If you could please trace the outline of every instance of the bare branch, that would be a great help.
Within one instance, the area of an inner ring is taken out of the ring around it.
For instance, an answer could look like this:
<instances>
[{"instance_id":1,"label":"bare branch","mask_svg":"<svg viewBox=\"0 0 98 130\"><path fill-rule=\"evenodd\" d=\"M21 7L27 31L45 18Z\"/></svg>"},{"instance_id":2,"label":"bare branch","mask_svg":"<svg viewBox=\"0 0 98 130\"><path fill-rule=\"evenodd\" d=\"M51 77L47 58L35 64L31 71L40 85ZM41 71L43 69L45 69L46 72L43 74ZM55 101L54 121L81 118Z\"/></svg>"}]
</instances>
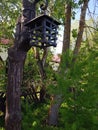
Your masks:
<instances>
[{"instance_id":1,"label":"bare branch","mask_svg":"<svg viewBox=\"0 0 98 130\"><path fill-rule=\"evenodd\" d=\"M97 29L93 27L86 24L84 27L87 28L85 27L90 28L91 28L96 31L98 31Z\"/></svg>"}]
</instances>

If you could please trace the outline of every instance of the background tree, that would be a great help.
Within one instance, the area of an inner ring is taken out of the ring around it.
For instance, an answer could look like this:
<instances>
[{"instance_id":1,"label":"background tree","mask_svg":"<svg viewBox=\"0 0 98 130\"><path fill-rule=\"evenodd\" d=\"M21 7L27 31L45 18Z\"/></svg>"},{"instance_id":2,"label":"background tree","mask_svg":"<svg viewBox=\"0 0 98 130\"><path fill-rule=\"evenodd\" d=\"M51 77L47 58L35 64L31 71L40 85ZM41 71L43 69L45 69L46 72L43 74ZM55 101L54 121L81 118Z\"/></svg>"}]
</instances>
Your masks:
<instances>
[{"instance_id":1,"label":"background tree","mask_svg":"<svg viewBox=\"0 0 98 130\"><path fill-rule=\"evenodd\" d=\"M75 47L74 52L75 57L78 53L81 45L81 43L83 34L85 22L86 12L88 5L89 0L84 0L83 3L83 7L81 9L81 14L80 18L79 29L78 33Z\"/></svg>"},{"instance_id":2,"label":"background tree","mask_svg":"<svg viewBox=\"0 0 98 130\"><path fill-rule=\"evenodd\" d=\"M65 74L63 75L64 77L61 76L62 74L68 71L68 69L72 66L70 66L71 64L69 62L69 54L66 53L69 51L70 47L70 40L71 30L70 32L71 28L71 16L72 12L71 11L73 7L72 5L75 4L73 1L67 1L66 3L67 7L66 5L67 8L64 9L66 10L65 13L66 18L65 20L64 33L63 48L63 53L64 53L68 54L64 56L66 57L63 56L61 61L62 63L63 62L63 67L61 62L61 69L60 67L61 71L60 69L61 72L59 73L57 74L62 77L62 79L66 79L66 75ZM55 95L52 100L54 100L51 102L53 102L50 108L49 117L49 125L53 125L56 126L57 124L58 118L58 114L59 108L61 104L62 100L62 94L60 93L59 95ZM76 51L77 45L78 47L77 53L78 53L82 39L83 32L85 20L86 11L88 3L89 2L84 0L83 3L82 7L81 8L81 15L80 20L79 31L76 42L75 49L74 51ZM64 67L65 65L65 69ZM65 61L65 64L64 62ZM61 75L60 74L61 73Z\"/></svg>"}]
</instances>

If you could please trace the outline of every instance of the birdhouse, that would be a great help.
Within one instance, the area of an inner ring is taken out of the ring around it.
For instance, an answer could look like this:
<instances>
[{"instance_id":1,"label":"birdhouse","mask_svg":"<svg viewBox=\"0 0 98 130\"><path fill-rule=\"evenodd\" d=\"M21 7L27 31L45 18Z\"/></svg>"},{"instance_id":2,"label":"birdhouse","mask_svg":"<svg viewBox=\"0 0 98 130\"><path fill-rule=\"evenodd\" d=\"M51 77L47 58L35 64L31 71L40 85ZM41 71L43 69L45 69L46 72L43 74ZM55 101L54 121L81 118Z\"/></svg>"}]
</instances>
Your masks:
<instances>
[{"instance_id":1,"label":"birdhouse","mask_svg":"<svg viewBox=\"0 0 98 130\"><path fill-rule=\"evenodd\" d=\"M45 14L42 15L31 20L27 23L24 25L28 27L30 35L30 46L33 46L43 48L51 46L56 47L57 44L56 43L58 31L57 32L58 26L60 23L51 17Z\"/></svg>"}]
</instances>

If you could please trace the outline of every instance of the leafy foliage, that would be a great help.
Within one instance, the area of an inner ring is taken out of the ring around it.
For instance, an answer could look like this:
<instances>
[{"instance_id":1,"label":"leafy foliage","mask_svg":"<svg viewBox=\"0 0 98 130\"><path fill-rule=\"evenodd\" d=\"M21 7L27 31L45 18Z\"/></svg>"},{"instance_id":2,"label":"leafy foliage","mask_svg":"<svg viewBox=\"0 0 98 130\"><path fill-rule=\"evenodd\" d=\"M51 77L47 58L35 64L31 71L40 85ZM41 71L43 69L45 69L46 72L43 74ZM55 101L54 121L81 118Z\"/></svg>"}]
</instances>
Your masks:
<instances>
[{"instance_id":1,"label":"leafy foliage","mask_svg":"<svg viewBox=\"0 0 98 130\"><path fill-rule=\"evenodd\" d=\"M21 4L20 0L1 0L0 3L0 30L3 30L1 31L0 32L0 37L11 38L13 37L14 30L15 28L16 20L18 16L21 11L20 10Z\"/></svg>"},{"instance_id":2,"label":"leafy foliage","mask_svg":"<svg viewBox=\"0 0 98 130\"><path fill-rule=\"evenodd\" d=\"M39 130L43 129L44 126L41 125L44 124L46 119L46 113L48 113L48 105L44 104L34 104L32 103L31 105L27 103L29 102L22 102L22 118L23 116L22 125L22 130L28 129L29 130L35 130L39 129Z\"/></svg>"},{"instance_id":3,"label":"leafy foliage","mask_svg":"<svg viewBox=\"0 0 98 130\"><path fill-rule=\"evenodd\" d=\"M98 126L98 102L98 86L97 88L98 80L98 61L97 63L98 55L98 50L94 48L93 48L87 52L87 49L86 47L82 49L80 54L78 57L77 61L73 64L71 60L72 55L69 57L68 54L64 54L63 60L62 61L60 73L56 75L57 84L54 87L53 83L52 86L53 90L55 88L52 92L60 94L62 94L64 100L60 111L61 115L61 124L68 130L81 130L85 129L86 130L91 129L97 130ZM68 62L70 67L69 67L65 65L68 64ZM70 58L71 59L66 59L69 58ZM83 52L85 52L86 50L86 53Z\"/></svg>"}]
</instances>

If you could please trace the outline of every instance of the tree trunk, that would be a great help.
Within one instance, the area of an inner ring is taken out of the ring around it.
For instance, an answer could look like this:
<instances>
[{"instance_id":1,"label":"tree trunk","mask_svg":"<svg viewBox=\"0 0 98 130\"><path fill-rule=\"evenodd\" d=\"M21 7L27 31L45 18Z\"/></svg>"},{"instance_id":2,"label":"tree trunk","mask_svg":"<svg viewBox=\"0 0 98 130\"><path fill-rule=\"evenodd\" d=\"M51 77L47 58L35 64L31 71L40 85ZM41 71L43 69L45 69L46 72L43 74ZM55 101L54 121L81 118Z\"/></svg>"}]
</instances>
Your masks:
<instances>
[{"instance_id":1,"label":"tree trunk","mask_svg":"<svg viewBox=\"0 0 98 130\"><path fill-rule=\"evenodd\" d=\"M20 97L21 92L20 89L22 88L20 88L22 80L23 72L23 67L26 56L27 51L29 50L31 46L29 44L29 35L28 28L24 26L25 23L35 17L35 7L36 3L40 0L36 0L32 3L28 0L22 0L23 8L23 13L21 17L19 17L18 22L16 26L16 30L15 37L14 46L9 49L8 52L8 81L6 97L6 108L5 125L5 129L8 130L21 130L21 114Z\"/></svg>"},{"instance_id":2,"label":"tree trunk","mask_svg":"<svg viewBox=\"0 0 98 130\"><path fill-rule=\"evenodd\" d=\"M86 11L87 9L89 0L84 0L83 5L81 9L81 13L79 25L79 29L77 38L75 48L73 54L74 52L74 57L73 62L75 60L77 55L78 55L81 44L83 34L85 22Z\"/></svg>"},{"instance_id":3,"label":"tree trunk","mask_svg":"<svg viewBox=\"0 0 98 130\"><path fill-rule=\"evenodd\" d=\"M20 87L22 79L23 67L26 55L26 53L22 52L16 51L12 48L10 48L8 52L9 58L8 56L9 61L8 70L8 84L7 88L6 101L6 113L5 122L6 130L21 130L21 113L20 98L21 93L20 91Z\"/></svg>"},{"instance_id":4,"label":"tree trunk","mask_svg":"<svg viewBox=\"0 0 98 130\"><path fill-rule=\"evenodd\" d=\"M48 121L48 125L50 125L57 126L58 122L58 120L59 108L62 102L62 96L60 95L54 95L56 96L52 96L51 106L49 110Z\"/></svg>"},{"instance_id":5,"label":"tree trunk","mask_svg":"<svg viewBox=\"0 0 98 130\"><path fill-rule=\"evenodd\" d=\"M66 50L69 50L70 44L70 40L71 26L71 4L69 1L67 5L65 8L65 21L64 32L63 45L63 52L66 52Z\"/></svg>"},{"instance_id":6,"label":"tree trunk","mask_svg":"<svg viewBox=\"0 0 98 130\"><path fill-rule=\"evenodd\" d=\"M65 53L68 49L69 51L70 43L70 37L71 23L71 4L69 1L66 8L65 6L65 17L66 17L65 21L64 32L63 47L63 52ZM48 124L50 125L57 126L58 122L58 116L59 108L62 102L62 95L56 95L54 96L53 97L51 102L50 111L49 109ZM62 63L62 60L61 61Z\"/></svg>"}]
</instances>

